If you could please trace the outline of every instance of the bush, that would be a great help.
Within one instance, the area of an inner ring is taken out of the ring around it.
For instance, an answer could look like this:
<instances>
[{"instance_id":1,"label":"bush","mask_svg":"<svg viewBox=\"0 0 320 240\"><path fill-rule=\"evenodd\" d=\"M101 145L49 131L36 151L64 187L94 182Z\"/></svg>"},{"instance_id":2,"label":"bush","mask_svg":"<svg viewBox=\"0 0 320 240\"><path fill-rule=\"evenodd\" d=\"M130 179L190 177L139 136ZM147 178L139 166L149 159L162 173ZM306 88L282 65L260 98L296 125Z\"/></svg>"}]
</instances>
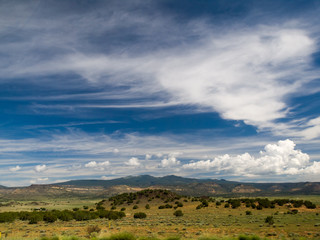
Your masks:
<instances>
[{"instance_id":1,"label":"bush","mask_svg":"<svg viewBox=\"0 0 320 240\"><path fill-rule=\"evenodd\" d=\"M2 212L4 213L0 213L0 223L8 222L12 222L16 219L17 215L16 213L12 212Z\"/></svg>"},{"instance_id":2,"label":"bush","mask_svg":"<svg viewBox=\"0 0 320 240\"><path fill-rule=\"evenodd\" d=\"M124 207L120 209L122 210L120 211L125 211L127 209Z\"/></svg>"},{"instance_id":3,"label":"bush","mask_svg":"<svg viewBox=\"0 0 320 240\"><path fill-rule=\"evenodd\" d=\"M139 206L135 205L134 204L133 209L138 209L138 207Z\"/></svg>"},{"instance_id":4,"label":"bush","mask_svg":"<svg viewBox=\"0 0 320 240\"><path fill-rule=\"evenodd\" d=\"M52 212L48 212L44 214L43 219L44 221L48 223L52 223L56 221L57 221L58 218L56 214Z\"/></svg>"},{"instance_id":5,"label":"bush","mask_svg":"<svg viewBox=\"0 0 320 240\"><path fill-rule=\"evenodd\" d=\"M59 237L58 236L55 236L51 237L43 237L39 240L59 240Z\"/></svg>"},{"instance_id":6,"label":"bush","mask_svg":"<svg viewBox=\"0 0 320 240\"><path fill-rule=\"evenodd\" d=\"M36 213L32 213L29 217L29 224L37 224L38 222L43 220L41 215Z\"/></svg>"},{"instance_id":7,"label":"bush","mask_svg":"<svg viewBox=\"0 0 320 240\"><path fill-rule=\"evenodd\" d=\"M317 206L310 201L304 201L304 205L309 209L315 209L316 207Z\"/></svg>"},{"instance_id":8,"label":"bush","mask_svg":"<svg viewBox=\"0 0 320 240\"><path fill-rule=\"evenodd\" d=\"M138 219L146 218L147 215L145 213L141 212L138 212L134 214L134 218L140 218Z\"/></svg>"},{"instance_id":9,"label":"bush","mask_svg":"<svg viewBox=\"0 0 320 240\"><path fill-rule=\"evenodd\" d=\"M145 207L146 209L150 209L150 205L148 204L146 204Z\"/></svg>"},{"instance_id":10,"label":"bush","mask_svg":"<svg viewBox=\"0 0 320 240\"><path fill-rule=\"evenodd\" d=\"M108 239L109 240L136 240L135 236L130 233L123 232L125 233L120 233L111 235Z\"/></svg>"},{"instance_id":11,"label":"bush","mask_svg":"<svg viewBox=\"0 0 320 240\"><path fill-rule=\"evenodd\" d=\"M90 236L92 233L100 233L101 229L99 226L95 225L93 226L88 226L87 228L87 232Z\"/></svg>"},{"instance_id":12,"label":"bush","mask_svg":"<svg viewBox=\"0 0 320 240\"><path fill-rule=\"evenodd\" d=\"M274 221L273 216L269 216L265 219L265 223L269 223L267 224L272 225L274 224Z\"/></svg>"},{"instance_id":13,"label":"bush","mask_svg":"<svg viewBox=\"0 0 320 240\"><path fill-rule=\"evenodd\" d=\"M256 236L249 236L241 235L237 238L240 240L260 240L260 238Z\"/></svg>"},{"instance_id":14,"label":"bush","mask_svg":"<svg viewBox=\"0 0 320 240\"><path fill-rule=\"evenodd\" d=\"M183 216L184 215L182 211L181 210L177 210L172 214L175 215L177 217Z\"/></svg>"},{"instance_id":15,"label":"bush","mask_svg":"<svg viewBox=\"0 0 320 240\"><path fill-rule=\"evenodd\" d=\"M62 221L71 221L74 217L72 212L67 210L65 210L63 211L58 214L58 218Z\"/></svg>"},{"instance_id":16,"label":"bush","mask_svg":"<svg viewBox=\"0 0 320 240\"><path fill-rule=\"evenodd\" d=\"M178 240L182 239L178 236L174 236L166 238L166 240Z\"/></svg>"},{"instance_id":17,"label":"bush","mask_svg":"<svg viewBox=\"0 0 320 240\"><path fill-rule=\"evenodd\" d=\"M262 210L264 208L260 205L259 205L255 208L258 210Z\"/></svg>"},{"instance_id":18,"label":"bush","mask_svg":"<svg viewBox=\"0 0 320 240\"><path fill-rule=\"evenodd\" d=\"M246 215L252 215L252 212L250 211L246 211Z\"/></svg>"}]
</instances>

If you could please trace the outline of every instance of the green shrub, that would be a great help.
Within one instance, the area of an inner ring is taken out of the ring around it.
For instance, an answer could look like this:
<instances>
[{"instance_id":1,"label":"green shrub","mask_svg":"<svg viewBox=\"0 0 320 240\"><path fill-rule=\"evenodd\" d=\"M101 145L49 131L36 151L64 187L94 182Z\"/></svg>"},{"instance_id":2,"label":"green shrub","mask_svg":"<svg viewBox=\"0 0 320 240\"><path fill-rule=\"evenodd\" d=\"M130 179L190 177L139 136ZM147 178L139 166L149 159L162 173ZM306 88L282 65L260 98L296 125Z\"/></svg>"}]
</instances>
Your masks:
<instances>
[{"instance_id":1,"label":"green shrub","mask_svg":"<svg viewBox=\"0 0 320 240\"><path fill-rule=\"evenodd\" d=\"M259 240L261 239L257 236L252 236L240 235L238 238L238 240Z\"/></svg>"},{"instance_id":2,"label":"green shrub","mask_svg":"<svg viewBox=\"0 0 320 240\"><path fill-rule=\"evenodd\" d=\"M182 239L178 236L173 236L166 238L166 240L178 240Z\"/></svg>"},{"instance_id":3,"label":"green shrub","mask_svg":"<svg viewBox=\"0 0 320 240\"><path fill-rule=\"evenodd\" d=\"M150 236L146 236L148 237L140 237L139 240L160 240L158 238Z\"/></svg>"},{"instance_id":4,"label":"green shrub","mask_svg":"<svg viewBox=\"0 0 320 240\"><path fill-rule=\"evenodd\" d=\"M92 233L100 233L101 229L98 225L93 225L95 226L88 226L87 228L87 232L90 236Z\"/></svg>"},{"instance_id":5,"label":"green shrub","mask_svg":"<svg viewBox=\"0 0 320 240\"><path fill-rule=\"evenodd\" d=\"M40 214L36 213L32 213L29 218L29 224L37 224L38 222L43 220L42 216Z\"/></svg>"},{"instance_id":6,"label":"green shrub","mask_svg":"<svg viewBox=\"0 0 320 240\"><path fill-rule=\"evenodd\" d=\"M64 211L58 213L58 218L62 221L71 221L74 217L72 212L68 210L64 210Z\"/></svg>"},{"instance_id":7,"label":"green shrub","mask_svg":"<svg viewBox=\"0 0 320 240\"><path fill-rule=\"evenodd\" d=\"M57 214L56 214L52 212L46 212L43 216L43 220L48 223L52 223L56 221L57 221L57 218L58 220Z\"/></svg>"},{"instance_id":8,"label":"green shrub","mask_svg":"<svg viewBox=\"0 0 320 240\"><path fill-rule=\"evenodd\" d=\"M184 215L182 211L180 210L176 210L173 214L174 216L179 217Z\"/></svg>"},{"instance_id":9,"label":"green shrub","mask_svg":"<svg viewBox=\"0 0 320 240\"><path fill-rule=\"evenodd\" d=\"M210 237L204 236L206 237L201 237L197 240L218 240L218 239L214 237Z\"/></svg>"},{"instance_id":10,"label":"green shrub","mask_svg":"<svg viewBox=\"0 0 320 240\"><path fill-rule=\"evenodd\" d=\"M265 219L265 223L269 223L267 224L272 225L274 224L274 221L273 216L269 216Z\"/></svg>"},{"instance_id":11,"label":"green shrub","mask_svg":"<svg viewBox=\"0 0 320 240\"><path fill-rule=\"evenodd\" d=\"M147 215L145 213L141 212L138 212L134 214L134 218L140 218L138 219L146 218Z\"/></svg>"},{"instance_id":12,"label":"green shrub","mask_svg":"<svg viewBox=\"0 0 320 240\"><path fill-rule=\"evenodd\" d=\"M124 232L122 233L115 234L111 235L108 239L107 237L107 240L136 240L136 238L133 234Z\"/></svg>"},{"instance_id":13,"label":"green shrub","mask_svg":"<svg viewBox=\"0 0 320 240\"><path fill-rule=\"evenodd\" d=\"M40 238L40 240L59 240L59 237L58 236L48 237L45 236L45 237Z\"/></svg>"},{"instance_id":14,"label":"green shrub","mask_svg":"<svg viewBox=\"0 0 320 240\"><path fill-rule=\"evenodd\" d=\"M11 212L2 212L4 213L0 213L0 223L11 222L15 221L15 220L17 217L17 213Z\"/></svg>"},{"instance_id":15,"label":"green shrub","mask_svg":"<svg viewBox=\"0 0 320 240\"><path fill-rule=\"evenodd\" d=\"M246 211L246 215L252 215L252 212L250 211Z\"/></svg>"},{"instance_id":16,"label":"green shrub","mask_svg":"<svg viewBox=\"0 0 320 240\"><path fill-rule=\"evenodd\" d=\"M148 204L146 204L145 207L146 209L150 209L150 205Z\"/></svg>"},{"instance_id":17,"label":"green shrub","mask_svg":"<svg viewBox=\"0 0 320 240\"><path fill-rule=\"evenodd\" d=\"M133 209L138 209L138 207L139 206L135 205L134 204Z\"/></svg>"},{"instance_id":18,"label":"green shrub","mask_svg":"<svg viewBox=\"0 0 320 240\"><path fill-rule=\"evenodd\" d=\"M304 205L309 209L315 209L316 207L317 206L310 201L304 201Z\"/></svg>"},{"instance_id":19,"label":"green shrub","mask_svg":"<svg viewBox=\"0 0 320 240\"><path fill-rule=\"evenodd\" d=\"M201 204L197 206L196 209L198 210L202 208L202 204Z\"/></svg>"}]
</instances>

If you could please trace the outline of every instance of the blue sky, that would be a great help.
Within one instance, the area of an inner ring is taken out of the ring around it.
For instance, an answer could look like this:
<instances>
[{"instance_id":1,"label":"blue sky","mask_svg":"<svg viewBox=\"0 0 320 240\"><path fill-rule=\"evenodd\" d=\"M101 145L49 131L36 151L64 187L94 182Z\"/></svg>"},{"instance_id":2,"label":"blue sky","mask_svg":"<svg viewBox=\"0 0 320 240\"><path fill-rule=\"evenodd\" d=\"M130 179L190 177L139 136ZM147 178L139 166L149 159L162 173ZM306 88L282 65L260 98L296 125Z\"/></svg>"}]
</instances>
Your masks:
<instances>
[{"instance_id":1,"label":"blue sky","mask_svg":"<svg viewBox=\"0 0 320 240\"><path fill-rule=\"evenodd\" d=\"M20 186L35 183L51 183L73 179L109 179L130 175L148 174L159 176L173 174L186 177L209 178L220 178L251 182L320 181L320 84L319 80L320 60L320 30L317 23L320 10L320 1L232 1L228 0L200 1L159 0L155 1L5 1L0 2L0 184L8 186Z\"/></svg>"}]
</instances>

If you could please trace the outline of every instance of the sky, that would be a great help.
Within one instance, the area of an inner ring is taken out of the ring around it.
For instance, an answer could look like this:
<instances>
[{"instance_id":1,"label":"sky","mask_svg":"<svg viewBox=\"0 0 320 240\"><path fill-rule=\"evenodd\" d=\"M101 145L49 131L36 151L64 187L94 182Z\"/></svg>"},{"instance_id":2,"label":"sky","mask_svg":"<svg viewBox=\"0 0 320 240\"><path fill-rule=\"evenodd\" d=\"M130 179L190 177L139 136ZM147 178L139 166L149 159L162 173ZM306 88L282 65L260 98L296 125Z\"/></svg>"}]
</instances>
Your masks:
<instances>
[{"instance_id":1,"label":"sky","mask_svg":"<svg viewBox=\"0 0 320 240\"><path fill-rule=\"evenodd\" d=\"M102 1L90 0L46 1L36 0L0 0L0 184L7 186L27 186L31 184L47 184L76 179L110 179L132 175L148 174L155 176L176 175L186 177L220 179L249 182L279 182L320 181L320 30L319 25L320 1L288 0L212 0L112 0Z\"/></svg>"}]
</instances>

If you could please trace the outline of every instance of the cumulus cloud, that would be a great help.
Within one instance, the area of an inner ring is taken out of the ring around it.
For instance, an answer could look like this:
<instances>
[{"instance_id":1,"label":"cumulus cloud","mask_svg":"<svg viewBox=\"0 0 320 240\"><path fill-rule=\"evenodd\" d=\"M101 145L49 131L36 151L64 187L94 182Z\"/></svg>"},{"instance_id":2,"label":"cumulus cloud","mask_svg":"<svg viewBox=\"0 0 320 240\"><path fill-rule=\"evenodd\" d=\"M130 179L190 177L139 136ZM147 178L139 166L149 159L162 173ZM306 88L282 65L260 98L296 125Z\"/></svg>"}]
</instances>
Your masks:
<instances>
[{"instance_id":1,"label":"cumulus cloud","mask_svg":"<svg viewBox=\"0 0 320 240\"><path fill-rule=\"evenodd\" d=\"M11 172L15 172L21 170L21 168L18 164L16 167L13 167L9 169Z\"/></svg>"},{"instance_id":2,"label":"cumulus cloud","mask_svg":"<svg viewBox=\"0 0 320 240\"><path fill-rule=\"evenodd\" d=\"M308 154L307 154L295 149L295 143L288 139L280 142L279 140L277 144L270 144L266 145L264 151L260 151L260 157L255 158L248 153L243 153L245 154L235 156L225 155L219 156L213 159L192 162L183 165L183 169L198 169L212 171L216 173L226 173L239 176L264 175L290 175L307 173L320 174L319 162L311 162Z\"/></svg>"},{"instance_id":3,"label":"cumulus cloud","mask_svg":"<svg viewBox=\"0 0 320 240\"><path fill-rule=\"evenodd\" d=\"M47 166L45 165L38 165L35 167L35 171L38 172L42 172L46 170L47 168Z\"/></svg>"},{"instance_id":4,"label":"cumulus cloud","mask_svg":"<svg viewBox=\"0 0 320 240\"><path fill-rule=\"evenodd\" d=\"M146 154L145 157L146 160L148 160L152 158L152 154Z\"/></svg>"},{"instance_id":5,"label":"cumulus cloud","mask_svg":"<svg viewBox=\"0 0 320 240\"><path fill-rule=\"evenodd\" d=\"M85 164L85 167L88 168L93 168L99 170L104 170L109 167L110 163L109 161L99 162L93 161L88 162L90 163Z\"/></svg>"},{"instance_id":6,"label":"cumulus cloud","mask_svg":"<svg viewBox=\"0 0 320 240\"><path fill-rule=\"evenodd\" d=\"M177 157L171 156L170 157L163 159L162 158L160 165L159 163L159 167L163 168L167 168L174 167L180 165L180 161L175 158Z\"/></svg>"},{"instance_id":7,"label":"cumulus cloud","mask_svg":"<svg viewBox=\"0 0 320 240\"><path fill-rule=\"evenodd\" d=\"M127 163L126 161L126 165L130 166L134 166L137 167L141 165L141 164L138 158L134 157L132 157L132 159L131 157Z\"/></svg>"}]
</instances>

